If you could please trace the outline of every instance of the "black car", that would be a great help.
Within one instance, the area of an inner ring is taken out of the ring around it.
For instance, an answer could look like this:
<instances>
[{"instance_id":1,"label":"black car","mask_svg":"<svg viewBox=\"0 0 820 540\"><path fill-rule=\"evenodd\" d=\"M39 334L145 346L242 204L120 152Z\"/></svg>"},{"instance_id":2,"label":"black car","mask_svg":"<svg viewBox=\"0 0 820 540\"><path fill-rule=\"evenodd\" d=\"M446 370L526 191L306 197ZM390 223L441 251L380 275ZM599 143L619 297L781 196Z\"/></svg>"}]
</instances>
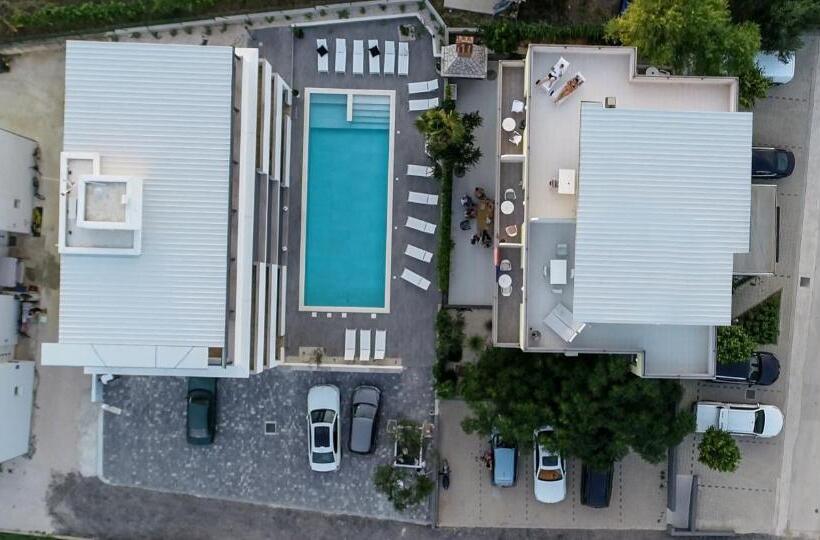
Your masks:
<instances>
[{"instance_id":1,"label":"black car","mask_svg":"<svg viewBox=\"0 0 820 540\"><path fill-rule=\"evenodd\" d=\"M752 178L759 178L777 179L787 177L792 174L795 164L795 159L793 153L787 150L768 147L752 147Z\"/></svg>"},{"instance_id":2,"label":"black car","mask_svg":"<svg viewBox=\"0 0 820 540\"><path fill-rule=\"evenodd\" d=\"M778 378L780 373L780 364L776 356L768 352L759 351L753 353L751 357L744 362L722 363L717 363L715 381L719 382L740 383L765 386L773 384Z\"/></svg>"},{"instance_id":3,"label":"black car","mask_svg":"<svg viewBox=\"0 0 820 540\"><path fill-rule=\"evenodd\" d=\"M213 443L215 437L217 397L216 390L216 378L189 377L188 382L187 405L186 438L188 443L194 445L207 445Z\"/></svg>"},{"instance_id":4,"label":"black car","mask_svg":"<svg viewBox=\"0 0 820 540\"><path fill-rule=\"evenodd\" d=\"M372 452L374 445L377 419L381 393L380 389L374 386L362 385L354 389L352 397L352 408L349 446L350 452L365 454Z\"/></svg>"},{"instance_id":5,"label":"black car","mask_svg":"<svg viewBox=\"0 0 820 540\"><path fill-rule=\"evenodd\" d=\"M597 470L590 467L585 462L582 466L581 485L581 504L594 508L604 508L609 506L612 488L613 468L611 464L606 470Z\"/></svg>"}]
</instances>

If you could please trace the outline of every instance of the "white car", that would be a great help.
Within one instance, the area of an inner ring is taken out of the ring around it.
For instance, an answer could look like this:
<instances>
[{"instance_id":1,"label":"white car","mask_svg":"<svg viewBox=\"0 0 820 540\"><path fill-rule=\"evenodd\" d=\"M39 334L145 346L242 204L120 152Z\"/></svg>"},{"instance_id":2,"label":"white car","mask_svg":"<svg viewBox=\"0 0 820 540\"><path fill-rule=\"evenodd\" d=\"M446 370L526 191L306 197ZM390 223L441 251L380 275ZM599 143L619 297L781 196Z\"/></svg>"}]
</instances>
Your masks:
<instances>
[{"instance_id":1,"label":"white car","mask_svg":"<svg viewBox=\"0 0 820 540\"><path fill-rule=\"evenodd\" d=\"M549 433L553 431L551 427L544 427L534 432L533 451L534 481L534 493L537 500L544 503L557 503L565 499L566 493L566 471L565 462L560 454L551 452L539 443L539 436L543 433Z\"/></svg>"},{"instance_id":2,"label":"white car","mask_svg":"<svg viewBox=\"0 0 820 540\"><path fill-rule=\"evenodd\" d=\"M308 427L308 441L309 461L311 469L318 472L328 472L338 470L341 461L340 426L340 393L338 387L331 385L318 385L310 388L307 399L308 411L307 417Z\"/></svg>"},{"instance_id":3,"label":"white car","mask_svg":"<svg viewBox=\"0 0 820 540\"><path fill-rule=\"evenodd\" d=\"M733 435L769 438L778 435L782 429L784 418L782 413L776 406L770 405L748 404L738 404L704 401L700 401L695 404L696 426L696 433L705 433L711 426L726 431Z\"/></svg>"}]
</instances>

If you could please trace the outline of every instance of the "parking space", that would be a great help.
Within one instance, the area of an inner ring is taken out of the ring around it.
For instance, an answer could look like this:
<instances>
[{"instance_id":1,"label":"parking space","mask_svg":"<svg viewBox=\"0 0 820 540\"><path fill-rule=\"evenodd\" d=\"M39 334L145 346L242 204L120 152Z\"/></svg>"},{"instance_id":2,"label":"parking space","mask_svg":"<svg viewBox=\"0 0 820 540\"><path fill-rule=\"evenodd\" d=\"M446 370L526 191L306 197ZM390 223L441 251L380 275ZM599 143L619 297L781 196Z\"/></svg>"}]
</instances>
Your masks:
<instances>
[{"instance_id":1,"label":"parking space","mask_svg":"<svg viewBox=\"0 0 820 540\"><path fill-rule=\"evenodd\" d=\"M593 509L580 504L580 485L581 463L571 458L567 464L567 498L558 504L543 504L534 499L532 453L531 448L520 448L519 455L516 486L509 488L499 488L492 485L490 471L481 460L481 455L490 447L484 437L465 434L460 425L462 420L468 413L467 404L461 401L452 400L440 402L440 429L439 454L448 460L451 470L451 482L449 490L439 490L438 525L452 527L496 527L570 529L665 529L666 486L664 477L666 464L651 465L635 455L630 455L615 466L610 507L603 509Z\"/></svg>"},{"instance_id":2,"label":"parking space","mask_svg":"<svg viewBox=\"0 0 820 540\"><path fill-rule=\"evenodd\" d=\"M246 380L220 380L218 388L218 418L216 442L208 447L192 447L185 442L185 379L169 377L133 377L117 379L105 387L105 402L124 410L121 415L105 415L103 477L111 483L186 493L205 497L241 500L303 509L426 522L430 519L429 507L423 505L400 514L374 487L372 479L376 465L391 462L393 453L392 439L386 431L387 420L406 418L422 421L429 419L431 400L428 367L423 372L409 369L400 375L295 371L282 368L269 371ZM307 391L312 385L333 383L340 388L342 399L342 461L340 470L332 473L313 473L308 466L306 410ZM374 384L382 389L382 405L378 426L376 450L372 455L354 455L347 450L349 430L351 392L359 384ZM263 430L265 421L276 422L276 434L266 435Z\"/></svg>"}]
</instances>

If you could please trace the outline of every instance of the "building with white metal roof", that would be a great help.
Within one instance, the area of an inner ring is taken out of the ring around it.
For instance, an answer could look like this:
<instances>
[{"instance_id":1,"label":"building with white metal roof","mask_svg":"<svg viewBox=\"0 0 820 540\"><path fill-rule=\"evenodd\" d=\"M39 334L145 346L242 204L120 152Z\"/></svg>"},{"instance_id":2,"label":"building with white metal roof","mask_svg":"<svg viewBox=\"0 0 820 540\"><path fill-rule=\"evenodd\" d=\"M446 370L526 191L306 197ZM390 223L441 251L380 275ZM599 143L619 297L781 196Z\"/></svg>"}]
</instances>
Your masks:
<instances>
[{"instance_id":1,"label":"building with white metal roof","mask_svg":"<svg viewBox=\"0 0 820 540\"><path fill-rule=\"evenodd\" d=\"M530 45L525 61L501 61L498 74L500 128L496 193L507 208L496 212L497 274L510 277L495 289L493 304L493 343L534 352L632 354L636 359L635 372L646 377L709 377L714 374L716 326L730 323L733 256L749 251L752 114L737 111L737 79L713 77L672 77L652 68L639 75L635 48Z\"/></svg>"},{"instance_id":2,"label":"building with white metal roof","mask_svg":"<svg viewBox=\"0 0 820 540\"><path fill-rule=\"evenodd\" d=\"M261 251L279 220L266 220L267 228L254 231L254 216L258 210L280 212L268 207L280 185L271 186L271 130L281 130L285 122L272 126L274 96L278 107L286 108L284 84L254 49L151 44L68 41L66 51L64 151L61 155L59 243L61 262L59 342L43 346L43 364L83 366L90 373L245 377L275 364L275 346L278 280L276 265Z\"/></svg>"}]
</instances>

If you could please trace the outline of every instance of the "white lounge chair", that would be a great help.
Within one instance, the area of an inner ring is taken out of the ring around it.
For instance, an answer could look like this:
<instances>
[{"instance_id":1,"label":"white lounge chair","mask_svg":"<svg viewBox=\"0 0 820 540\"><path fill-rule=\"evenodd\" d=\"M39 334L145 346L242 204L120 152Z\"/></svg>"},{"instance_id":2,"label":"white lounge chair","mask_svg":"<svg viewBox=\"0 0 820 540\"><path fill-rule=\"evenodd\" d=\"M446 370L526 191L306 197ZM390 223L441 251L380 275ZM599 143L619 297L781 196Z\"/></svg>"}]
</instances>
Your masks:
<instances>
[{"instance_id":1,"label":"white lounge chair","mask_svg":"<svg viewBox=\"0 0 820 540\"><path fill-rule=\"evenodd\" d=\"M408 194L408 202L417 204L430 205L437 205L438 201L438 196L433 194L410 191Z\"/></svg>"},{"instance_id":2,"label":"white lounge chair","mask_svg":"<svg viewBox=\"0 0 820 540\"><path fill-rule=\"evenodd\" d=\"M316 39L317 49L317 64L319 73L328 73L329 69L329 50L327 46L327 39ZM324 54L321 52L324 51Z\"/></svg>"},{"instance_id":3,"label":"white lounge chair","mask_svg":"<svg viewBox=\"0 0 820 540\"><path fill-rule=\"evenodd\" d=\"M430 92L434 91L438 89L438 79L432 79L434 80L427 81L408 83L408 93L411 94L419 93Z\"/></svg>"},{"instance_id":4,"label":"white lounge chair","mask_svg":"<svg viewBox=\"0 0 820 540\"><path fill-rule=\"evenodd\" d=\"M346 329L345 334L345 350L344 359L349 361L354 360L355 356L356 348L356 329Z\"/></svg>"},{"instance_id":5,"label":"white lounge chair","mask_svg":"<svg viewBox=\"0 0 820 540\"><path fill-rule=\"evenodd\" d=\"M385 41L384 64L383 69L384 75L395 75L395 64L396 60L395 47L395 41Z\"/></svg>"},{"instance_id":6,"label":"white lounge chair","mask_svg":"<svg viewBox=\"0 0 820 540\"><path fill-rule=\"evenodd\" d=\"M368 40L368 49L367 53L369 60L369 68L368 72L372 75L374 74L378 75L381 74L380 66L380 62L381 52L378 46L378 40Z\"/></svg>"},{"instance_id":7,"label":"white lounge chair","mask_svg":"<svg viewBox=\"0 0 820 540\"><path fill-rule=\"evenodd\" d=\"M410 270L405 268L401 274L401 278L426 291L430 285L430 281Z\"/></svg>"},{"instance_id":8,"label":"white lounge chair","mask_svg":"<svg viewBox=\"0 0 820 540\"><path fill-rule=\"evenodd\" d=\"M409 46L407 42L399 42L398 47L398 76L407 76L409 71Z\"/></svg>"},{"instance_id":9,"label":"white lounge chair","mask_svg":"<svg viewBox=\"0 0 820 540\"><path fill-rule=\"evenodd\" d=\"M370 346L371 334L370 330L360 330L359 355L359 360L364 361L370 361Z\"/></svg>"},{"instance_id":10,"label":"white lounge chair","mask_svg":"<svg viewBox=\"0 0 820 540\"><path fill-rule=\"evenodd\" d=\"M375 332L374 355L375 360L382 360L385 358L386 346L386 330L376 330Z\"/></svg>"},{"instance_id":11,"label":"white lounge chair","mask_svg":"<svg viewBox=\"0 0 820 540\"><path fill-rule=\"evenodd\" d=\"M353 45L353 64L352 71L354 75L364 75L363 69L364 61L363 40L354 40Z\"/></svg>"},{"instance_id":12,"label":"white lounge chair","mask_svg":"<svg viewBox=\"0 0 820 540\"><path fill-rule=\"evenodd\" d=\"M409 100L409 111L423 111L431 109L439 106L439 100L436 96L436 98L427 99Z\"/></svg>"},{"instance_id":13,"label":"white lounge chair","mask_svg":"<svg viewBox=\"0 0 820 540\"><path fill-rule=\"evenodd\" d=\"M428 263L432 260L433 253L430 252L417 247L411 244L408 244L405 251L405 255L426 263Z\"/></svg>"},{"instance_id":14,"label":"white lounge chair","mask_svg":"<svg viewBox=\"0 0 820 540\"><path fill-rule=\"evenodd\" d=\"M346 39L337 38L335 42L335 73L340 74L345 73L346 67Z\"/></svg>"},{"instance_id":15,"label":"white lounge chair","mask_svg":"<svg viewBox=\"0 0 820 540\"><path fill-rule=\"evenodd\" d=\"M427 178L432 177L434 173L434 168L431 166L424 166L420 165L408 164L407 169L407 175L412 176L426 177Z\"/></svg>"},{"instance_id":16,"label":"white lounge chair","mask_svg":"<svg viewBox=\"0 0 820 540\"><path fill-rule=\"evenodd\" d=\"M436 225L416 218L408 215L406 222L407 227L415 230L429 234L434 234L436 229Z\"/></svg>"}]
</instances>

